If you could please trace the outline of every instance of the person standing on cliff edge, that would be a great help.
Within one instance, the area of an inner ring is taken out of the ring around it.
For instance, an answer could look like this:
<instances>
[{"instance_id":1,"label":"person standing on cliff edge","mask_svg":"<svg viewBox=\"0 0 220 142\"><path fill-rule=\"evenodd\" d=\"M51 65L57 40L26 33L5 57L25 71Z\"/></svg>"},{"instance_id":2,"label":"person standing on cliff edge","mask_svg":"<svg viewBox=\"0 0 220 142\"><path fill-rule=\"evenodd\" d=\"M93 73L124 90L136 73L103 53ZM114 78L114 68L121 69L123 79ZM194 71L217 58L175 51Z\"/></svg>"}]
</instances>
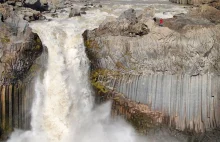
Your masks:
<instances>
[{"instance_id":1,"label":"person standing on cliff edge","mask_svg":"<svg viewBox=\"0 0 220 142\"><path fill-rule=\"evenodd\" d=\"M159 22L159 26L163 26L163 22L164 22L162 18L161 18Z\"/></svg>"}]
</instances>

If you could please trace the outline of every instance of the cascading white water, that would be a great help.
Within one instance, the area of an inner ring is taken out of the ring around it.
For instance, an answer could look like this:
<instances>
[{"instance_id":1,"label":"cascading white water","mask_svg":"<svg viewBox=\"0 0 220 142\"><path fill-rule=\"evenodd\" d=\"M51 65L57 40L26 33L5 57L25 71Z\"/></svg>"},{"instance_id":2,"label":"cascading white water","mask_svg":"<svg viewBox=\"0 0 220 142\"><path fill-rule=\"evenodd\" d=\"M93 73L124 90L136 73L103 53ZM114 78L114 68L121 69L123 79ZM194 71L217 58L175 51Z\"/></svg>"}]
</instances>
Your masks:
<instances>
[{"instance_id":1,"label":"cascading white water","mask_svg":"<svg viewBox=\"0 0 220 142\"><path fill-rule=\"evenodd\" d=\"M89 67L88 60L86 56L82 36L81 34L87 29L95 28L108 14L97 10L82 17L59 19L49 22L41 22L32 24L33 31L37 33L41 39L43 43L48 49L48 63L46 72L45 72L43 81L36 79L35 92L35 98L32 110L32 121L31 123L32 127L31 131L22 132L18 131L14 132L8 142L87 142L136 142L135 131L122 120L111 120L110 115L110 103L106 104L94 109L93 98L88 79L88 71Z\"/></svg>"}]
</instances>

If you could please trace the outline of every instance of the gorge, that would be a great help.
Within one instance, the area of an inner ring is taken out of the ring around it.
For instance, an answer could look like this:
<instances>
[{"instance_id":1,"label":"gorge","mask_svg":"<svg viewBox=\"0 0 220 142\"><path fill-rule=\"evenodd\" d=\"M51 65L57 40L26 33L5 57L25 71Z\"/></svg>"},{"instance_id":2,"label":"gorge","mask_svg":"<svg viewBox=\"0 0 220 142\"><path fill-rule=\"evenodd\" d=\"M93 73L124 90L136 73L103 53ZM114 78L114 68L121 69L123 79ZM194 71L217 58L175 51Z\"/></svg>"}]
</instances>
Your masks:
<instances>
[{"instance_id":1,"label":"gorge","mask_svg":"<svg viewBox=\"0 0 220 142\"><path fill-rule=\"evenodd\" d=\"M209 2L200 2L207 4L196 6L186 6L174 5L167 1L156 2L150 1L114 1L88 2L62 1L62 6L40 13L38 11L23 7L17 8L4 3L0 11L3 15L4 21L0 23L2 29L0 47L1 45L1 101L0 105L1 139L10 142L48 142L52 141L59 142L77 141L82 142L114 142L171 141L175 142L190 141L219 141L219 75L220 11ZM158 26L158 22L160 18L164 19L163 27ZM184 4L198 4L180 2ZM157 21L152 21L155 16Z\"/></svg>"}]
</instances>

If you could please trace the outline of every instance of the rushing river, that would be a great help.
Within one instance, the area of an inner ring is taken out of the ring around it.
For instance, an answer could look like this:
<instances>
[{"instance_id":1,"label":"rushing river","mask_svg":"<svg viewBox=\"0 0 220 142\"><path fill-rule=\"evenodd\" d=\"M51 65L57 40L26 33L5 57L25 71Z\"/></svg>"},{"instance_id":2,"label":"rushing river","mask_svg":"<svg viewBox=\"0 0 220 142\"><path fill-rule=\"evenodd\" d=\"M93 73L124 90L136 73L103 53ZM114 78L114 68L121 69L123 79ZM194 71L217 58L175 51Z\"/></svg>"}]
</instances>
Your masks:
<instances>
[{"instance_id":1,"label":"rushing river","mask_svg":"<svg viewBox=\"0 0 220 142\"><path fill-rule=\"evenodd\" d=\"M31 24L33 31L37 33L48 50L48 61L45 61L46 67L43 78L39 76L36 78L35 87L35 98L32 110L32 114L31 131L26 131L16 130L12 135L8 142L134 142L147 141L147 139L138 137L133 128L123 120L117 119L112 120L110 116L110 102L101 106L95 106L93 98L93 93L88 78L89 66L89 62L85 53L85 48L83 43L82 34L86 29L94 29L109 16L117 17L118 13L132 6L129 5L125 5L123 6L115 6L103 8L105 10L90 10L87 14L80 17L66 18L69 16L64 14L58 18L51 21L36 22ZM116 10L111 13L108 13L112 8Z\"/></svg>"}]
</instances>

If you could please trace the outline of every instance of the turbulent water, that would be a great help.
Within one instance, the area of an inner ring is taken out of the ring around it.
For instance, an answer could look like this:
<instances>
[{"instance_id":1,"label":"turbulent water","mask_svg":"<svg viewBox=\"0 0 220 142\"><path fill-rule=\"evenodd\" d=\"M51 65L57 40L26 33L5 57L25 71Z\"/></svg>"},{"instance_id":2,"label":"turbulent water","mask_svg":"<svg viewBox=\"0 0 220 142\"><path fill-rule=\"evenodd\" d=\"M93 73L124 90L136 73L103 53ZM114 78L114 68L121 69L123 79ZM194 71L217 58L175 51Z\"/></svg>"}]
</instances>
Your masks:
<instances>
[{"instance_id":1,"label":"turbulent water","mask_svg":"<svg viewBox=\"0 0 220 142\"><path fill-rule=\"evenodd\" d=\"M110 116L110 103L108 103L98 107L94 105L93 97L88 78L89 62L86 56L82 37L82 33L87 29L95 29L109 14L99 10L92 10L81 17L67 18L65 14L60 16L61 18L54 19L49 22L40 22L31 24L33 31L37 33L48 50L48 61L45 60L46 70L42 80L40 76L36 79L35 88L35 98L32 110L32 120L31 124L32 128L30 131L26 131L16 130L7 142L139 142L144 139L137 136L133 128L124 121L120 119L116 119L112 120ZM148 139L144 138L145 142Z\"/></svg>"}]
</instances>

